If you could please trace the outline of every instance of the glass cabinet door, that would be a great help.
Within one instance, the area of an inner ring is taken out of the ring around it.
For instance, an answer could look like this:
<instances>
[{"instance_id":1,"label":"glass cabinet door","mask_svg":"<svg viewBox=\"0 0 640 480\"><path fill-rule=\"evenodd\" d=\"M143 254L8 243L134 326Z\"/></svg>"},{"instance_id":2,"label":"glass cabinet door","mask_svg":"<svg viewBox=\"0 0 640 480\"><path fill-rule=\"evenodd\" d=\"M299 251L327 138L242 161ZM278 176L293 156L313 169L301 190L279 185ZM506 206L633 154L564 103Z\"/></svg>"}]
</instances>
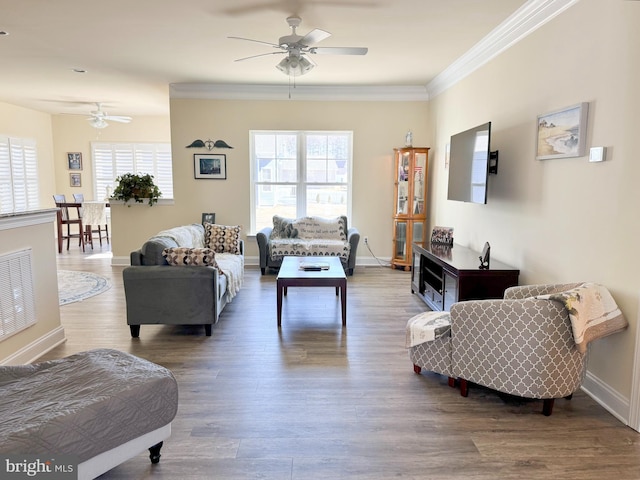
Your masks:
<instances>
[{"instance_id":1,"label":"glass cabinet door","mask_svg":"<svg viewBox=\"0 0 640 480\"><path fill-rule=\"evenodd\" d=\"M427 154L416 152L414 160L413 179L414 179L413 188L413 192L412 213L415 215L421 215L425 214L425 189L426 185L425 180Z\"/></svg>"},{"instance_id":2,"label":"glass cabinet door","mask_svg":"<svg viewBox=\"0 0 640 480\"><path fill-rule=\"evenodd\" d=\"M408 214L410 206L409 203L409 193L410 157L407 151L399 156L397 165L398 167L397 175L398 191L398 196L396 206L396 214Z\"/></svg>"},{"instance_id":3,"label":"glass cabinet door","mask_svg":"<svg viewBox=\"0 0 640 480\"><path fill-rule=\"evenodd\" d=\"M424 241L424 234L425 226L424 222L420 221L418 221L413 223L412 234L412 242L415 243L423 243Z\"/></svg>"},{"instance_id":4,"label":"glass cabinet door","mask_svg":"<svg viewBox=\"0 0 640 480\"><path fill-rule=\"evenodd\" d=\"M408 225L406 221L395 221L395 247L394 258L402 260L406 259L407 253L407 231Z\"/></svg>"}]
</instances>

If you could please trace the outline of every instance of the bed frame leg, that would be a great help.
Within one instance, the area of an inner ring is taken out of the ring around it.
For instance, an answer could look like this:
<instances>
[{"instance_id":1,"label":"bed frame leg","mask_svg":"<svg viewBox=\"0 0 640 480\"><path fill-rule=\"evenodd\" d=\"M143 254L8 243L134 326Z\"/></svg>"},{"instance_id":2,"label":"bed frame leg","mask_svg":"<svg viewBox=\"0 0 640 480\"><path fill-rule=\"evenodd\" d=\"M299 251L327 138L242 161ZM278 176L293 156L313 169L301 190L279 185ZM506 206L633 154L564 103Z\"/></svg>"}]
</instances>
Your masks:
<instances>
[{"instance_id":1,"label":"bed frame leg","mask_svg":"<svg viewBox=\"0 0 640 480\"><path fill-rule=\"evenodd\" d=\"M161 456L160 451L163 445L163 441L149 448L150 455L150 459L152 464L156 464L159 463L160 459Z\"/></svg>"}]
</instances>

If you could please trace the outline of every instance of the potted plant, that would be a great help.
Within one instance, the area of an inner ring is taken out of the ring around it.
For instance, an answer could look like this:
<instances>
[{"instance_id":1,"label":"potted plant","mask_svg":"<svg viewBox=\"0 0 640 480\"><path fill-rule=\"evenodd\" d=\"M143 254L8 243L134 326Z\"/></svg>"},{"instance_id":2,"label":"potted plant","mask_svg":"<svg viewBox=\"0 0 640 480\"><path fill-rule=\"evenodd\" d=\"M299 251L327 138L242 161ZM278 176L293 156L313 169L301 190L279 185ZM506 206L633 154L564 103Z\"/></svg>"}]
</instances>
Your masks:
<instances>
[{"instance_id":1,"label":"potted plant","mask_svg":"<svg viewBox=\"0 0 640 480\"><path fill-rule=\"evenodd\" d=\"M116 181L117 185L112 194L112 198L116 200L121 200L126 203L131 199L138 203L143 203L144 199L148 199L148 204L151 206L158 201L158 198L162 195L159 189L155 184L153 180L153 176L148 174L142 175L130 173L126 173L121 176L116 177Z\"/></svg>"}]
</instances>

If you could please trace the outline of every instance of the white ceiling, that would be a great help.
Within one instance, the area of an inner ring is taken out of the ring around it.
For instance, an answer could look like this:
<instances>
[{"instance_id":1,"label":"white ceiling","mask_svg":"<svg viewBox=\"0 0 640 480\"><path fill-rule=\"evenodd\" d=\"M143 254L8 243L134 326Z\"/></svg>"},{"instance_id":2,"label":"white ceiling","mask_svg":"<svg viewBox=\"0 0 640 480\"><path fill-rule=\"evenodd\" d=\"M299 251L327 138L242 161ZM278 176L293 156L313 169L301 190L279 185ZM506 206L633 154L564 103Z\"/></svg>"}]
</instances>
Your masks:
<instances>
[{"instance_id":1,"label":"white ceiling","mask_svg":"<svg viewBox=\"0 0 640 480\"><path fill-rule=\"evenodd\" d=\"M333 35L318 45L325 47L369 47L367 56L315 55L317 67L295 81L301 86L424 86L527 2L523 0L142 0L1 0L0 30L9 33L0 37L0 101L50 113L87 113L94 109L91 102L102 102L109 114L132 115L167 115L169 108L169 84L190 83L232 85L288 85L289 79L274 67L282 56L269 55L241 62L234 59L274 51L269 45L226 38L236 36L274 43L291 32L285 19L295 13L303 18L297 34L303 35L315 28L329 31ZM75 73L73 69L84 69L87 73Z\"/></svg>"}]
</instances>

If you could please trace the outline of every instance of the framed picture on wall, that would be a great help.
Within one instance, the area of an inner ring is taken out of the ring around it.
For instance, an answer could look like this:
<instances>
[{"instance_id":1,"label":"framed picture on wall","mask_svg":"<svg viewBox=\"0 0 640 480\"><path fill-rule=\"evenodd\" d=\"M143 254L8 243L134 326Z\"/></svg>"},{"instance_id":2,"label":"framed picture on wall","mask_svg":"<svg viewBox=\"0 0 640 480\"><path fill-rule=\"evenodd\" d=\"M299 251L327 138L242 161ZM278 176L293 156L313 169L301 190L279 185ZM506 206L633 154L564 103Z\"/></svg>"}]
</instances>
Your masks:
<instances>
[{"instance_id":1,"label":"framed picture on wall","mask_svg":"<svg viewBox=\"0 0 640 480\"><path fill-rule=\"evenodd\" d=\"M194 154L194 173L196 179L226 179L226 154Z\"/></svg>"},{"instance_id":2,"label":"framed picture on wall","mask_svg":"<svg viewBox=\"0 0 640 480\"><path fill-rule=\"evenodd\" d=\"M215 213L202 213L202 224L208 223L213 224L215 224Z\"/></svg>"},{"instance_id":3,"label":"framed picture on wall","mask_svg":"<svg viewBox=\"0 0 640 480\"><path fill-rule=\"evenodd\" d=\"M589 102L582 103L538 116L537 120L536 159L540 160L562 158L585 156L586 135Z\"/></svg>"},{"instance_id":4,"label":"framed picture on wall","mask_svg":"<svg viewBox=\"0 0 640 480\"><path fill-rule=\"evenodd\" d=\"M67 153L68 159L68 169L71 170L82 170L82 154L79 152L69 152L71 153Z\"/></svg>"},{"instance_id":5,"label":"framed picture on wall","mask_svg":"<svg viewBox=\"0 0 640 480\"><path fill-rule=\"evenodd\" d=\"M81 187L81 174L79 173L71 173L70 176L70 186L73 187Z\"/></svg>"}]
</instances>

